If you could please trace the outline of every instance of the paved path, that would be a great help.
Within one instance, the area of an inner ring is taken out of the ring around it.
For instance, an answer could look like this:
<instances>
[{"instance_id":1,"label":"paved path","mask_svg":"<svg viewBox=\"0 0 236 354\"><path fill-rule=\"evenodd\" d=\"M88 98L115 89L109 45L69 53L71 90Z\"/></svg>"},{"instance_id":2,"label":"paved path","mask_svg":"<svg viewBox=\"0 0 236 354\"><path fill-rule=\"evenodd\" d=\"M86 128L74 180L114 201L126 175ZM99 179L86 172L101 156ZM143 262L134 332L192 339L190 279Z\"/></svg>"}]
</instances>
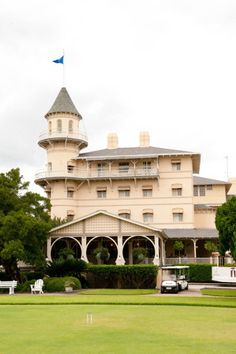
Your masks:
<instances>
[{"instance_id":1,"label":"paved path","mask_svg":"<svg viewBox=\"0 0 236 354\"><path fill-rule=\"evenodd\" d=\"M160 293L156 295L159 296L167 296L165 295L172 296L192 296L199 297L203 296L200 290L204 288L212 288L216 289L217 288L221 289L226 288L224 289L229 289L228 285L227 287L220 284L189 284L189 289L187 290L181 291L177 293L179 294L167 293L162 294ZM235 287L231 287L234 289L235 289ZM206 296L205 294L204 296Z\"/></svg>"}]
</instances>

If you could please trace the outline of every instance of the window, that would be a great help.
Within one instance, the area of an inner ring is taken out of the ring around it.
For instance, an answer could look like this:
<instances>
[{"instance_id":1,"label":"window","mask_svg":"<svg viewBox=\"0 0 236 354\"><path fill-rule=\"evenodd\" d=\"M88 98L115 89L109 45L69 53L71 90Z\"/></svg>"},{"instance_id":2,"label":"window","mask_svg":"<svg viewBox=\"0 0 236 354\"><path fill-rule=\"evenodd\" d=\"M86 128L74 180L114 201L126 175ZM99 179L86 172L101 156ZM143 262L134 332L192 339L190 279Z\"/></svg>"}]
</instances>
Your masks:
<instances>
[{"instance_id":1,"label":"window","mask_svg":"<svg viewBox=\"0 0 236 354\"><path fill-rule=\"evenodd\" d=\"M128 173L129 169L129 163L125 162L123 163L119 163L119 172L122 173Z\"/></svg>"},{"instance_id":2,"label":"window","mask_svg":"<svg viewBox=\"0 0 236 354\"><path fill-rule=\"evenodd\" d=\"M119 216L126 219L130 219L130 213L119 213Z\"/></svg>"},{"instance_id":3,"label":"window","mask_svg":"<svg viewBox=\"0 0 236 354\"><path fill-rule=\"evenodd\" d=\"M213 188L213 186L211 185L207 185L207 190L212 190Z\"/></svg>"},{"instance_id":4,"label":"window","mask_svg":"<svg viewBox=\"0 0 236 354\"><path fill-rule=\"evenodd\" d=\"M73 198L74 196L74 188L69 188L71 187L67 188L67 198Z\"/></svg>"},{"instance_id":5,"label":"window","mask_svg":"<svg viewBox=\"0 0 236 354\"><path fill-rule=\"evenodd\" d=\"M173 222L175 223L182 222L183 220L183 212L173 212Z\"/></svg>"},{"instance_id":6,"label":"window","mask_svg":"<svg viewBox=\"0 0 236 354\"><path fill-rule=\"evenodd\" d=\"M148 197L152 197L152 187L143 187L143 197L148 198Z\"/></svg>"},{"instance_id":7,"label":"window","mask_svg":"<svg viewBox=\"0 0 236 354\"><path fill-rule=\"evenodd\" d=\"M107 164L105 163L99 163L98 162L97 167L98 176L104 176L105 174L106 169L107 171Z\"/></svg>"},{"instance_id":8,"label":"window","mask_svg":"<svg viewBox=\"0 0 236 354\"><path fill-rule=\"evenodd\" d=\"M204 185L200 185L198 186L194 186L194 196L205 196L206 194L206 186Z\"/></svg>"},{"instance_id":9,"label":"window","mask_svg":"<svg viewBox=\"0 0 236 354\"><path fill-rule=\"evenodd\" d=\"M51 189L46 189L45 191L47 195L47 198L50 199L51 197Z\"/></svg>"},{"instance_id":10,"label":"window","mask_svg":"<svg viewBox=\"0 0 236 354\"><path fill-rule=\"evenodd\" d=\"M120 199L121 198L126 198L130 196L130 189L128 188L124 189L119 189L118 191Z\"/></svg>"},{"instance_id":11,"label":"window","mask_svg":"<svg viewBox=\"0 0 236 354\"><path fill-rule=\"evenodd\" d=\"M145 212L144 214L143 212L143 222L148 223L154 222L153 221L153 213L149 212Z\"/></svg>"},{"instance_id":12,"label":"window","mask_svg":"<svg viewBox=\"0 0 236 354\"><path fill-rule=\"evenodd\" d=\"M107 192L106 188L100 188L102 189L97 189L97 198L102 199L106 198L107 194Z\"/></svg>"},{"instance_id":13,"label":"window","mask_svg":"<svg viewBox=\"0 0 236 354\"><path fill-rule=\"evenodd\" d=\"M48 171L52 171L52 163L50 162L48 162Z\"/></svg>"},{"instance_id":14,"label":"window","mask_svg":"<svg viewBox=\"0 0 236 354\"><path fill-rule=\"evenodd\" d=\"M68 127L68 131L69 133L73 133L73 121L71 120L69 120Z\"/></svg>"},{"instance_id":15,"label":"window","mask_svg":"<svg viewBox=\"0 0 236 354\"><path fill-rule=\"evenodd\" d=\"M68 210L67 213L67 221L71 221L75 218L74 217L75 214L73 210Z\"/></svg>"},{"instance_id":16,"label":"window","mask_svg":"<svg viewBox=\"0 0 236 354\"><path fill-rule=\"evenodd\" d=\"M172 188L172 196L182 196L182 188Z\"/></svg>"},{"instance_id":17,"label":"window","mask_svg":"<svg viewBox=\"0 0 236 354\"><path fill-rule=\"evenodd\" d=\"M52 132L52 123L53 122L49 121L49 134L53 133Z\"/></svg>"},{"instance_id":18,"label":"window","mask_svg":"<svg viewBox=\"0 0 236 354\"><path fill-rule=\"evenodd\" d=\"M62 131L62 121L63 120L59 119L57 121L57 132L61 133Z\"/></svg>"},{"instance_id":19,"label":"window","mask_svg":"<svg viewBox=\"0 0 236 354\"><path fill-rule=\"evenodd\" d=\"M145 174L148 174L146 175L150 174L151 166L151 161L143 161L143 167Z\"/></svg>"},{"instance_id":20,"label":"window","mask_svg":"<svg viewBox=\"0 0 236 354\"><path fill-rule=\"evenodd\" d=\"M172 170L173 171L180 171L181 169L181 162L179 161L173 161L171 162Z\"/></svg>"},{"instance_id":21,"label":"window","mask_svg":"<svg viewBox=\"0 0 236 354\"><path fill-rule=\"evenodd\" d=\"M73 173L74 169L74 166L70 165L68 165L67 168L67 172L69 173Z\"/></svg>"}]
</instances>

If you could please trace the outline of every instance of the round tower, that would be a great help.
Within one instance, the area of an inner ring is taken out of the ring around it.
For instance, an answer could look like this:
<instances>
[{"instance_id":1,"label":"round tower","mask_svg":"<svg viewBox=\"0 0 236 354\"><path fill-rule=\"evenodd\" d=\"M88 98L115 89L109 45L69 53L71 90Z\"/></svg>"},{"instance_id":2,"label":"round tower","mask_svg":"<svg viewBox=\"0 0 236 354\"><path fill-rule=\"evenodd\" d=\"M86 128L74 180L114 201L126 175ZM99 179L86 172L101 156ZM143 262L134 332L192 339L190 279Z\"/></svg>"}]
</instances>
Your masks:
<instances>
[{"instance_id":1,"label":"round tower","mask_svg":"<svg viewBox=\"0 0 236 354\"><path fill-rule=\"evenodd\" d=\"M88 143L86 134L81 129L81 123L82 117L76 108L69 95L65 87L62 87L51 108L45 116L47 120L47 131L40 134L38 145L46 150L47 154L47 163L45 168L36 174L35 183L43 187L51 199L52 207L52 215L65 218L59 210L55 210L56 204L60 204L59 199L65 199L65 193L68 193L68 189L72 192L75 187L76 176L77 172L76 167L76 161L81 149L87 147ZM57 195L57 202L53 202L53 194Z\"/></svg>"}]
</instances>

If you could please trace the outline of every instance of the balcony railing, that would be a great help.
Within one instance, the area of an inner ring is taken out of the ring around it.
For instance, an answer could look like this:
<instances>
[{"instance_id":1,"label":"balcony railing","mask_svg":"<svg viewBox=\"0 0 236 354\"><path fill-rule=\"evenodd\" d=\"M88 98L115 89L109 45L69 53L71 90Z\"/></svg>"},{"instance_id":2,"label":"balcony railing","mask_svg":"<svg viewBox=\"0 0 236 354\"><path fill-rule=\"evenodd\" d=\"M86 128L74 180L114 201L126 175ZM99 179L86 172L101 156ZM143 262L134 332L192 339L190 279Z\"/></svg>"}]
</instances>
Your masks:
<instances>
[{"instance_id":1,"label":"balcony railing","mask_svg":"<svg viewBox=\"0 0 236 354\"><path fill-rule=\"evenodd\" d=\"M78 131L71 131L73 132L65 131L54 131L48 132L50 131L45 131L41 133L39 137L39 142L44 141L50 139L54 140L59 139L65 139L81 140L85 142L89 141L88 140L87 136L84 132Z\"/></svg>"},{"instance_id":2,"label":"balcony railing","mask_svg":"<svg viewBox=\"0 0 236 354\"><path fill-rule=\"evenodd\" d=\"M124 171L124 170L117 168L98 170L100 169L74 169L68 170L58 170L56 171L42 170L36 173L35 180L46 179L51 179L58 178L65 179L63 178L76 179L101 179L99 180L108 179L119 179L142 178L153 178L158 177L159 173L157 168L148 169L134 168L130 168Z\"/></svg>"}]
</instances>

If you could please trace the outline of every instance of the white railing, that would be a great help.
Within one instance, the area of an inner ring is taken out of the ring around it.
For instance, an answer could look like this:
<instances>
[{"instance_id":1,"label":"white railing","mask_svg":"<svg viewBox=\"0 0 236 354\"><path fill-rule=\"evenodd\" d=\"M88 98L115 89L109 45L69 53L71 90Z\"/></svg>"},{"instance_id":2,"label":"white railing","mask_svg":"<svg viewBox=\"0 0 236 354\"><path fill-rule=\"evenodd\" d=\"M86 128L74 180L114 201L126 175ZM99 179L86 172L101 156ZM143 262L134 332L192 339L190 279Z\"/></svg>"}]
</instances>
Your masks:
<instances>
[{"instance_id":1,"label":"white railing","mask_svg":"<svg viewBox=\"0 0 236 354\"><path fill-rule=\"evenodd\" d=\"M64 139L68 138L69 139L75 139L82 140L86 142L88 141L87 135L83 132L79 131L75 131L71 132L67 131L55 131L47 132L49 131L45 131L41 133L39 137L39 141L50 139L58 139L56 138Z\"/></svg>"},{"instance_id":2,"label":"white railing","mask_svg":"<svg viewBox=\"0 0 236 354\"><path fill-rule=\"evenodd\" d=\"M130 168L125 172L116 168L100 170L94 169L88 168L90 169L77 169L73 168L75 169L69 171L65 170L50 171L48 170L42 170L36 173L35 179L56 178L68 178L87 179L91 179L118 178L141 177L152 177L150 176L157 177L158 175L158 170L153 168L148 170L144 169Z\"/></svg>"},{"instance_id":3,"label":"white railing","mask_svg":"<svg viewBox=\"0 0 236 354\"><path fill-rule=\"evenodd\" d=\"M175 257L173 258L165 258L165 264L196 264L217 264L218 260L216 259L219 257L196 257L198 258L190 257Z\"/></svg>"}]
</instances>

